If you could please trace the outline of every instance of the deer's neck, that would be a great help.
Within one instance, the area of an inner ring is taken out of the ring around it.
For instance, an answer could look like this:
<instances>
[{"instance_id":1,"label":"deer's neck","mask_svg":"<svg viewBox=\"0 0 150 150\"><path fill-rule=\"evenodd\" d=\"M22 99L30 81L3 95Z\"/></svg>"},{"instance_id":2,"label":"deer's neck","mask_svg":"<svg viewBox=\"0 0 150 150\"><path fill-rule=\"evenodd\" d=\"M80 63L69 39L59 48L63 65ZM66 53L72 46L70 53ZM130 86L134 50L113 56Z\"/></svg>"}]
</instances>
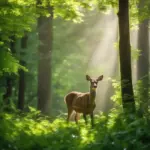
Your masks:
<instances>
[{"instance_id":1,"label":"deer's neck","mask_svg":"<svg viewBox=\"0 0 150 150\"><path fill-rule=\"evenodd\" d=\"M90 88L90 103L93 104L94 104L96 96L96 89Z\"/></svg>"}]
</instances>

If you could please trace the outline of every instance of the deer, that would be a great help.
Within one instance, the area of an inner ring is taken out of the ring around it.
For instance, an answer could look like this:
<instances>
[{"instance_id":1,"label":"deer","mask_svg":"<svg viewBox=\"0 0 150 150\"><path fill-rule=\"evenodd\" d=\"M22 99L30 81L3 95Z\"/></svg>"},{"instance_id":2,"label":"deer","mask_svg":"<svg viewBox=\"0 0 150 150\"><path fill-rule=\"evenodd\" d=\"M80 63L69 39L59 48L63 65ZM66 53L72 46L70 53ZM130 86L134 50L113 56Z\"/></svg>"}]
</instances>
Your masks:
<instances>
[{"instance_id":1,"label":"deer","mask_svg":"<svg viewBox=\"0 0 150 150\"><path fill-rule=\"evenodd\" d=\"M96 78L92 78L88 75L86 75L86 80L90 82L90 91L85 93L74 91L71 92L67 94L64 98L64 100L67 106L68 111L67 122L69 123L70 118L74 110L75 112L75 116L74 118L77 125L79 120L81 112L83 115L83 117L85 121L85 124L87 124L87 120L86 115L90 115L92 128L94 125L94 114L93 112L96 107L95 98L96 100L96 92L98 84L98 82L102 80L103 79L103 75L100 76Z\"/></svg>"}]
</instances>

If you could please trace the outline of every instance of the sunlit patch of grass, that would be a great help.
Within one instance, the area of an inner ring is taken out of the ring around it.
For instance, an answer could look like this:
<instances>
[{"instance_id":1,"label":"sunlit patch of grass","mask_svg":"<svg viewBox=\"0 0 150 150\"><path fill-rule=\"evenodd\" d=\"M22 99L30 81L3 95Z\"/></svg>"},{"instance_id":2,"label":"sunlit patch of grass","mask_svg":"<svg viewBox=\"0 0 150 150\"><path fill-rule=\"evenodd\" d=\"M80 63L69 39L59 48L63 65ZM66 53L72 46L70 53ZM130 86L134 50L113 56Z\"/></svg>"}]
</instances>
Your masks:
<instances>
[{"instance_id":1,"label":"sunlit patch of grass","mask_svg":"<svg viewBox=\"0 0 150 150\"><path fill-rule=\"evenodd\" d=\"M44 150L42 149L51 150L85 150L91 149L96 150L100 150L111 149L109 150L118 149L122 149L126 148L128 149L132 148L133 149L140 150L144 149L143 147L149 148L150 130L147 120L143 118L139 118L135 117L135 119L130 123L126 122L126 119L124 115L118 112L118 110L111 110L110 114L106 115L102 113L95 115L95 125L93 129L90 123L90 119L89 117L87 126L82 118L81 118L78 125L75 124L75 122L66 123L66 120L62 117L52 120L47 117L40 115L34 111L26 114L20 115L16 113L8 114L10 113L1 113L0 116L0 149L15 150Z\"/></svg>"},{"instance_id":2,"label":"sunlit patch of grass","mask_svg":"<svg viewBox=\"0 0 150 150\"><path fill-rule=\"evenodd\" d=\"M81 136L82 140L82 143L86 143L88 141L88 137L87 134L88 136L88 131L84 128L83 127L80 131Z\"/></svg>"}]
</instances>

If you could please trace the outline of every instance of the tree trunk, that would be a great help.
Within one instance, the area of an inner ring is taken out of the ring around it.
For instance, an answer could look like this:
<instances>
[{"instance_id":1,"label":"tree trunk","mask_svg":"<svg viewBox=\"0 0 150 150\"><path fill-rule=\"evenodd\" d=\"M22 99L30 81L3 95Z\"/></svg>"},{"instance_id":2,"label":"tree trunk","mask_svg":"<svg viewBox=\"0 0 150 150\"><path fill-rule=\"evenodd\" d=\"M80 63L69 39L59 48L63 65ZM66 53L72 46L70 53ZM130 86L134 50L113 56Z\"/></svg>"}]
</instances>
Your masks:
<instances>
[{"instance_id":1,"label":"tree trunk","mask_svg":"<svg viewBox=\"0 0 150 150\"><path fill-rule=\"evenodd\" d=\"M10 98L12 94L12 86L13 82L12 84L13 80L13 77L9 75L6 77L6 91L4 95L3 94L3 99L4 105L9 105L10 103ZM15 53L15 39L13 35L10 39L11 39L10 46L11 52L14 53Z\"/></svg>"},{"instance_id":2,"label":"tree trunk","mask_svg":"<svg viewBox=\"0 0 150 150\"><path fill-rule=\"evenodd\" d=\"M118 14L119 22L119 32L120 38L119 43L119 47L120 65L121 82L121 86L122 102L123 105L124 111L126 107L127 108L126 110L136 111L135 110L135 105L133 89L132 82L132 78L131 61L131 51L130 42L129 25L129 1L127 0L119 0L119 10Z\"/></svg>"},{"instance_id":3,"label":"tree trunk","mask_svg":"<svg viewBox=\"0 0 150 150\"><path fill-rule=\"evenodd\" d=\"M24 108L25 94L25 74L24 70L20 69L19 72L19 84L18 99L18 109L23 110ZM27 65L26 64L24 60L22 60L22 56L23 57L25 53L24 51L27 47L27 41L28 37L26 32L24 36L21 40L21 45L22 51L20 53L21 61L20 59L20 64L23 66Z\"/></svg>"},{"instance_id":4,"label":"tree trunk","mask_svg":"<svg viewBox=\"0 0 150 150\"><path fill-rule=\"evenodd\" d=\"M3 99L4 105L9 105L10 103L10 98L12 94L12 81L11 77L7 77L6 82L6 91L4 95L3 94Z\"/></svg>"},{"instance_id":5,"label":"tree trunk","mask_svg":"<svg viewBox=\"0 0 150 150\"><path fill-rule=\"evenodd\" d=\"M149 27L149 22L150 21L146 20L144 22L139 25L138 40L138 49L142 50L141 51L141 54L138 60L137 66L138 65L137 75L137 79L142 81L142 88L141 86L139 93L140 91L140 97L143 98L139 100L141 100L141 109L142 113L148 111L148 92L149 76L149 32L148 25Z\"/></svg>"},{"instance_id":6,"label":"tree trunk","mask_svg":"<svg viewBox=\"0 0 150 150\"><path fill-rule=\"evenodd\" d=\"M39 53L38 71L38 108L42 113L46 114L50 113L51 97L51 65L52 47L52 24L53 18L52 7L48 6L50 7L44 8L48 10L51 15L48 17L44 16L40 16L38 20L38 25L39 39L40 41L38 53Z\"/></svg>"}]
</instances>

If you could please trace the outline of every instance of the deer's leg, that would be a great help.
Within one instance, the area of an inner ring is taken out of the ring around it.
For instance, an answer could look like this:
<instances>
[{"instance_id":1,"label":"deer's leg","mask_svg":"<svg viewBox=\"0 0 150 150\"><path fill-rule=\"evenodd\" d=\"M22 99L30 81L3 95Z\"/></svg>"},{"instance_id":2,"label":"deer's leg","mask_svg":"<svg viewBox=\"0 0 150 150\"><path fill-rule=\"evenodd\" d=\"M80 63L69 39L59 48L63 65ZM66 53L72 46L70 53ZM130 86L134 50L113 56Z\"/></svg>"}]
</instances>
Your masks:
<instances>
[{"instance_id":1,"label":"deer's leg","mask_svg":"<svg viewBox=\"0 0 150 150\"><path fill-rule=\"evenodd\" d=\"M79 113L76 112L75 117L75 121L77 125L78 123L79 117Z\"/></svg>"},{"instance_id":2,"label":"deer's leg","mask_svg":"<svg viewBox=\"0 0 150 150\"><path fill-rule=\"evenodd\" d=\"M87 125L87 121L86 114L83 113L83 117L85 121L86 126Z\"/></svg>"},{"instance_id":3,"label":"deer's leg","mask_svg":"<svg viewBox=\"0 0 150 150\"><path fill-rule=\"evenodd\" d=\"M73 111L72 107L70 107L69 109L68 107L68 112L67 121L69 124L69 120L71 115Z\"/></svg>"},{"instance_id":4,"label":"deer's leg","mask_svg":"<svg viewBox=\"0 0 150 150\"><path fill-rule=\"evenodd\" d=\"M91 119L91 124L93 128L94 126L94 116L93 111L90 115Z\"/></svg>"}]
</instances>

